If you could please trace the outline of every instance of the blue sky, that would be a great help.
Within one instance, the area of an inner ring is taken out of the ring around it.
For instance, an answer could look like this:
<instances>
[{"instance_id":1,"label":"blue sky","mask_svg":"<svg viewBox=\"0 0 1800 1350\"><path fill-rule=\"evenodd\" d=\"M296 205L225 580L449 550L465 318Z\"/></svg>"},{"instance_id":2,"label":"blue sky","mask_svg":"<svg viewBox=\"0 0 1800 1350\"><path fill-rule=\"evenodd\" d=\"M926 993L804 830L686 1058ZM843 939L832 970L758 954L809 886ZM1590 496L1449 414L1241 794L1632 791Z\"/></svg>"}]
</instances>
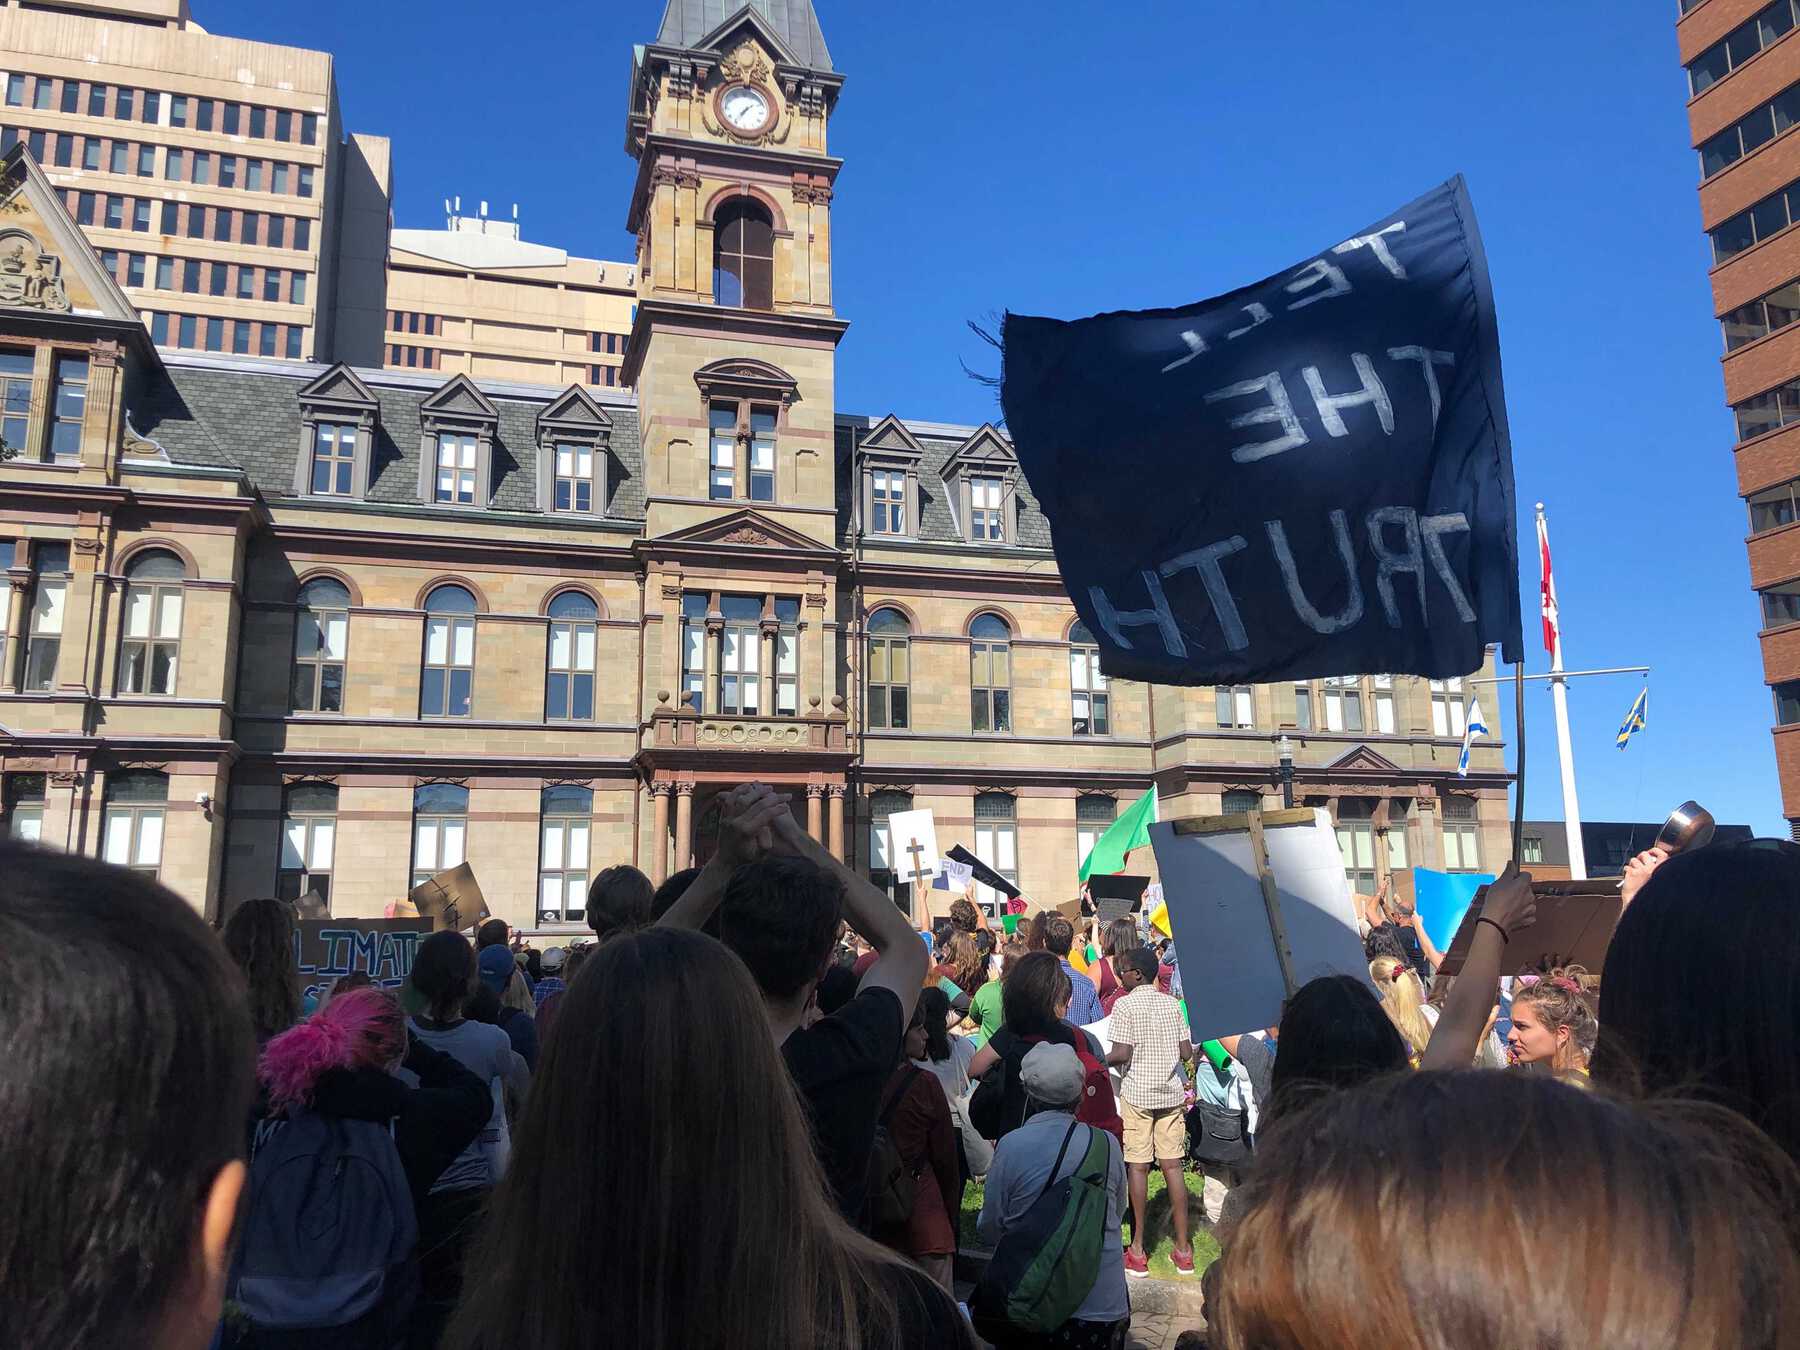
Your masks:
<instances>
[{"instance_id":1,"label":"blue sky","mask_svg":"<svg viewBox=\"0 0 1800 1350\"><path fill-rule=\"evenodd\" d=\"M1137 0L1127 3L816 0L835 63L849 78L831 134L845 166L835 206L837 301L852 327L839 355L840 409L974 422L998 415L993 392L965 377L961 363L992 371L995 356L964 327L1006 308L1062 316L1197 300L1286 268L1460 170L1469 180L1490 255L1500 319L1520 499L1529 669L1541 670L1530 503L1549 507L1569 666L1652 665L1650 727L1622 754L1611 740L1637 690L1636 677L1576 681L1569 697L1585 818L1656 820L1689 795L1726 820L1784 835L1750 591L1706 267L1670 1L1596 0L1552 7L1393 0L1367 7L1336 0ZM630 256L623 224L633 167L622 147L630 43L653 38L663 0L533 0L504 11L468 0L316 0L304 6L194 2L196 17L215 31L332 50L349 127L394 139L398 225L435 226L445 195L519 206L527 237L605 259ZM1533 686L1528 813L1562 815L1548 697Z\"/></svg>"}]
</instances>

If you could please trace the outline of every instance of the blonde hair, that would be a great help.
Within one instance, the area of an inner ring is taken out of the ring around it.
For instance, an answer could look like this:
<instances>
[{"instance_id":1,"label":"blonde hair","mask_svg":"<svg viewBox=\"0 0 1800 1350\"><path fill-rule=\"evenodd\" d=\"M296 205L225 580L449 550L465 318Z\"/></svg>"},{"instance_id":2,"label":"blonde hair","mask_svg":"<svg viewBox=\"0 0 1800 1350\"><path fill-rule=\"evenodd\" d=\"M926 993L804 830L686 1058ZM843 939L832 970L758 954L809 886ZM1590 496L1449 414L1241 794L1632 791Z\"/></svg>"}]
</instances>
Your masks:
<instances>
[{"instance_id":1,"label":"blonde hair","mask_svg":"<svg viewBox=\"0 0 1800 1350\"><path fill-rule=\"evenodd\" d=\"M1414 1055L1423 1055L1431 1036L1432 1026L1423 1013L1424 995L1422 987L1410 964L1390 955L1380 955L1369 963L1369 972L1379 994L1382 1009L1403 1038Z\"/></svg>"},{"instance_id":2,"label":"blonde hair","mask_svg":"<svg viewBox=\"0 0 1800 1350\"><path fill-rule=\"evenodd\" d=\"M528 987L523 972L515 968L511 973L505 987L500 996L500 1002L503 1007L509 1007L535 1017L537 1010L534 996Z\"/></svg>"}]
</instances>

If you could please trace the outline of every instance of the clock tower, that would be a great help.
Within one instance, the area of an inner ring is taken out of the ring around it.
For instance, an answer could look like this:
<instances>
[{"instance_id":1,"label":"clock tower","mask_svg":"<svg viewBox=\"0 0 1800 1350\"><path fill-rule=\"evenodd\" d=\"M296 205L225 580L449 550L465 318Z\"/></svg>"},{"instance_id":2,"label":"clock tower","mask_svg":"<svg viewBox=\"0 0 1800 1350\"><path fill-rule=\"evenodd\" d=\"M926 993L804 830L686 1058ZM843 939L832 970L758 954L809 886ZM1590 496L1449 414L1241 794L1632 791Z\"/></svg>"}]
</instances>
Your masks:
<instances>
[{"instance_id":1,"label":"clock tower","mask_svg":"<svg viewBox=\"0 0 1800 1350\"><path fill-rule=\"evenodd\" d=\"M831 202L840 162L827 153L828 125L843 81L832 65L811 0L669 0L655 42L634 50L626 149L639 163L626 226L637 236L638 302L623 374L637 395L643 446L649 541L746 513L826 550L835 549L834 358L847 324L835 316L832 297Z\"/></svg>"}]
</instances>

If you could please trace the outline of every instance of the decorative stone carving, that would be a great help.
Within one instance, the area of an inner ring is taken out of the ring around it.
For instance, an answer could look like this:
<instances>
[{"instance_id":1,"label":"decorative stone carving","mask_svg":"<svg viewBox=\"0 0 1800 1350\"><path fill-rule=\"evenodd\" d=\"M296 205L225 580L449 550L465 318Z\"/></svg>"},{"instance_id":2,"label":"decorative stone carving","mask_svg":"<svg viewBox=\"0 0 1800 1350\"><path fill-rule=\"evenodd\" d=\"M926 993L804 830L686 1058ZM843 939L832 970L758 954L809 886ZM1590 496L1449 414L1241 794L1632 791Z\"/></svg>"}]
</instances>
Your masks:
<instances>
[{"instance_id":1,"label":"decorative stone carving","mask_svg":"<svg viewBox=\"0 0 1800 1350\"><path fill-rule=\"evenodd\" d=\"M60 260L45 251L35 237L20 229L0 230L0 305L66 313L72 308L64 282L60 275Z\"/></svg>"},{"instance_id":2,"label":"decorative stone carving","mask_svg":"<svg viewBox=\"0 0 1800 1350\"><path fill-rule=\"evenodd\" d=\"M723 535L721 542L728 543L762 546L771 546L776 542L766 534L752 527L744 526Z\"/></svg>"},{"instance_id":3,"label":"decorative stone carving","mask_svg":"<svg viewBox=\"0 0 1800 1350\"><path fill-rule=\"evenodd\" d=\"M754 44L746 40L737 47L734 52L722 61L719 68L721 78L728 82L754 84L766 83L770 73L769 67Z\"/></svg>"},{"instance_id":4,"label":"decorative stone carving","mask_svg":"<svg viewBox=\"0 0 1800 1350\"><path fill-rule=\"evenodd\" d=\"M170 457L165 447L159 442L138 432L132 423L131 414L128 409L125 414L120 453L132 457L158 459L169 463Z\"/></svg>"}]
</instances>

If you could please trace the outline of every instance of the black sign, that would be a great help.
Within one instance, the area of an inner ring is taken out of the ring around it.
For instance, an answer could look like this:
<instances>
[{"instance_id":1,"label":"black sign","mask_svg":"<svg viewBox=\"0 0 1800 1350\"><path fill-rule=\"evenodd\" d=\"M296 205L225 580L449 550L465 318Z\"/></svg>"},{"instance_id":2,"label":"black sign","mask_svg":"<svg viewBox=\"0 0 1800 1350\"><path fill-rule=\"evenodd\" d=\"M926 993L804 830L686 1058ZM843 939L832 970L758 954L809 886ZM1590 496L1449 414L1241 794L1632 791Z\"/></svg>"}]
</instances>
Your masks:
<instances>
[{"instance_id":1,"label":"black sign","mask_svg":"<svg viewBox=\"0 0 1800 1350\"><path fill-rule=\"evenodd\" d=\"M1073 322L1007 315L1002 403L1018 458L1051 524L1063 581L1111 676L1189 686L1368 673L1453 677L1478 669L1490 642L1515 662L1522 650L1512 466L1491 287L1472 208L1460 177L1292 269L1230 294L1179 309L1111 313Z\"/></svg>"}]
</instances>

